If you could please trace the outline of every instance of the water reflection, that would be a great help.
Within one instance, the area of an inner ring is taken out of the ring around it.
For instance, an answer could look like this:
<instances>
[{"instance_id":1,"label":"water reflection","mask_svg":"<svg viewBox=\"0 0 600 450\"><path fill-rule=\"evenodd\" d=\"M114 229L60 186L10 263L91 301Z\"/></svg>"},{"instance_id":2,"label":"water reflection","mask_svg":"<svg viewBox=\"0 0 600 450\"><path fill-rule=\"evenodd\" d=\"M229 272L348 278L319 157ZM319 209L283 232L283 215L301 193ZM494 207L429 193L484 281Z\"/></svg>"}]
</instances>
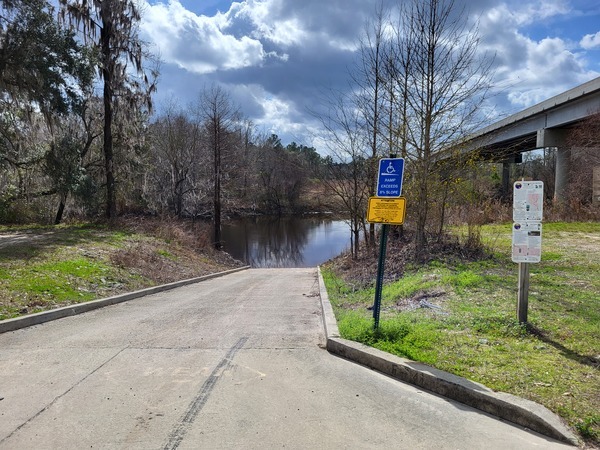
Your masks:
<instances>
[{"instance_id":1,"label":"water reflection","mask_svg":"<svg viewBox=\"0 0 600 450\"><path fill-rule=\"evenodd\" d=\"M255 217L232 221L224 225L222 229L224 249L234 257L245 262L253 267L314 267L339 254L349 246L350 235L348 226L344 221L332 220L320 218L286 217L282 218L272 217Z\"/></svg>"}]
</instances>

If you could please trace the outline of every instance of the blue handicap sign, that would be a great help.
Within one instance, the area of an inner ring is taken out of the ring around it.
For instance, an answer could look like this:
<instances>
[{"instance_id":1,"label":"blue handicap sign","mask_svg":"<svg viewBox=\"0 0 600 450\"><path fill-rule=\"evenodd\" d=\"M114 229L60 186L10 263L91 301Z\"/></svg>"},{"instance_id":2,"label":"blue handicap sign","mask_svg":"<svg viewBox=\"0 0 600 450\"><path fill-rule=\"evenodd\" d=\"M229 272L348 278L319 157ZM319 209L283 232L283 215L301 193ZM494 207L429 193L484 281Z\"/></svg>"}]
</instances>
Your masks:
<instances>
[{"instance_id":1,"label":"blue handicap sign","mask_svg":"<svg viewBox=\"0 0 600 450\"><path fill-rule=\"evenodd\" d=\"M401 197L404 167L404 158L382 158L379 162L379 168L377 188L377 192L376 196L381 197Z\"/></svg>"}]
</instances>

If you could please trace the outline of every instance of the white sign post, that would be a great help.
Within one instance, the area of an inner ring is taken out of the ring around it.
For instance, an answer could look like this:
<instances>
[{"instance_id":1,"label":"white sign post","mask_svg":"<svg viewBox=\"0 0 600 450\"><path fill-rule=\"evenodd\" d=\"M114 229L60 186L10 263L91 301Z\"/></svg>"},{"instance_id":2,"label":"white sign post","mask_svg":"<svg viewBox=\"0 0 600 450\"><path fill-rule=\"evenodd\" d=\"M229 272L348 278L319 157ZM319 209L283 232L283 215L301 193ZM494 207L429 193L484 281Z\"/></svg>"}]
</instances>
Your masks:
<instances>
[{"instance_id":1,"label":"white sign post","mask_svg":"<svg viewBox=\"0 0 600 450\"><path fill-rule=\"evenodd\" d=\"M542 225L543 207L543 181L519 181L514 183L513 200L512 257L512 261L519 264L517 316L520 323L527 323L529 279L529 263L538 263L541 259Z\"/></svg>"}]
</instances>

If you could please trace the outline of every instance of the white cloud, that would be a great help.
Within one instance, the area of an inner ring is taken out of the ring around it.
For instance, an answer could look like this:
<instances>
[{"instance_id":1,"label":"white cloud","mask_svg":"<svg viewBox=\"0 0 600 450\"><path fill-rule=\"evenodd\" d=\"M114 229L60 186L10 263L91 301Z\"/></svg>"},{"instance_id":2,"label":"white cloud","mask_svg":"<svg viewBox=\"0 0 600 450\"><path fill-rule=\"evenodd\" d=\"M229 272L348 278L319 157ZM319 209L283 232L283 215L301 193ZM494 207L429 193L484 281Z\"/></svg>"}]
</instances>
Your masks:
<instances>
[{"instance_id":1,"label":"white cloud","mask_svg":"<svg viewBox=\"0 0 600 450\"><path fill-rule=\"evenodd\" d=\"M344 20L329 21L327 10L338 11L340 0L326 4L317 3L313 0L304 0L302 5L290 0L247 0L232 3L228 11L211 16L198 15L184 7L179 0L170 0L166 3L149 0L144 0L144 14L141 27L145 39L157 47L163 60L195 73L204 74L220 71L260 66L268 60L289 60L289 49L308 51L326 48L349 51L355 50L355 27L344 26Z\"/></svg>"},{"instance_id":2,"label":"white cloud","mask_svg":"<svg viewBox=\"0 0 600 450\"><path fill-rule=\"evenodd\" d=\"M226 15L228 19L228 25L233 28L239 20L248 20L253 26L252 36L259 40L265 39L274 44L286 47L300 44L307 36L300 18L294 16L286 17L282 14L284 4L284 0L266 0L262 1L252 0L248 0L240 3L234 3L229 11Z\"/></svg>"},{"instance_id":3,"label":"white cloud","mask_svg":"<svg viewBox=\"0 0 600 450\"><path fill-rule=\"evenodd\" d=\"M580 42L580 46L585 49L587 50L595 48L600 47L600 31L594 34L588 34L584 36Z\"/></svg>"},{"instance_id":4,"label":"white cloud","mask_svg":"<svg viewBox=\"0 0 600 450\"><path fill-rule=\"evenodd\" d=\"M571 8L566 0L542 0L540 1L526 1L504 2L496 4L485 11L484 17L493 22L498 23L503 23L510 26L521 27L550 18L570 13Z\"/></svg>"},{"instance_id":5,"label":"white cloud","mask_svg":"<svg viewBox=\"0 0 600 450\"><path fill-rule=\"evenodd\" d=\"M193 9L198 0L139 0L146 3L145 14L141 24L145 39L154 43L160 50L165 78L159 87L159 96L170 92L177 93L185 101L205 84L218 83L226 86L251 120L262 129L279 134L285 142L292 139L300 143L308 143L320 135L320 126L307 111L317 109L320 96L324 90L348 90L347 79L359 36L364 29L366 19L374 17L375 3L362 0L244 0L219 3L226 9L209 17L186 9L182 3ZM600 75L593 71L592 53L584 50L600 47L600 33L587 35L580 40L571 33L559 34L567 27L576 27L577 12L571 10L575 0L457 0L457 7L465 3L473 18L480 18L480 49L496 55L495 92L487 108L498 113L512 113ZM396 5L398 0L383 0L391 5ZM207 10L197 6L197 11Z\"/></svg>"},{"instance_id":6,"label":"white cloud","mask_svg":"<svg viewBox=\"0 0 600 450\"><path fill-rule=\"evenodd\" d=\"M276 134L285 138L284 145L292 141L324 150L326 146L322 145L323 141L318 141L319 145L315 145L318 139L324 139L322 126L318 120L313 117L299 114L297 105L292 100L271 94L262 86L255 84L241 84L234 86L229 86L234 102L239 102L247 106L254 112L252 120L258 131L267 135Z\"/></svg>"},{"instance_id":7,"label":"white cloud","mask_svg":"<svg viewBox=\"0 0 600 450\"><path fill-rule=\"evenodd\" d=\"M502 4L491 8L482 16L481 27L484 48L496 54L497 70L495 76L495 85L506 91L505 97L511 105L507 105L512 112L535 104L598 75L587 68L587 63L582 54L577 52L577 45L567 40L557 37L548 37L538 40L533 39L526 34L532 21L537 20L536 13L549 17L566 14L570 11L563 2L545 1L531 4L509 6Z\"/></svg>"},{"instance_id":8,"label":"white cloud","mask_svg":"<svg viewBox=\"0 0 600 450\"><path fill-rule=\"evenodd\" d=\"M158 3L153 5L147 4L144 9L144 15L141 26L144 37L152 42L158 47L161 58L168 63L173 63L184 69L201 74L211 73L220 70L237 69L261 64L267 56L260 41L248 36L237 37L223 32L223 28L227 26L227 17L222 14L218 14L213 17L199 16L184 8L178 0L170 0L168 4Z\"/></svg>"}]
</instances>

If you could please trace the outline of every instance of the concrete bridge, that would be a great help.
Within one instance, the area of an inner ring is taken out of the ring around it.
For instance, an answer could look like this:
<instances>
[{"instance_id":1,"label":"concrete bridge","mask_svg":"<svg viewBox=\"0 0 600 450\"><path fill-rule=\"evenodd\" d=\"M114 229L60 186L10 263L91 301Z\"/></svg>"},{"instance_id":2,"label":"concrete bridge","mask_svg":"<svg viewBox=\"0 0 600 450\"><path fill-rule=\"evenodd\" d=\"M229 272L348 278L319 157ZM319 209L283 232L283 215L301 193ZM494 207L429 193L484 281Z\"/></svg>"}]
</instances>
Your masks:
<instances>
[{"instance_id":1,"label":"concrete bridge","mask_svg":"<svg viewBox=\"0 0 600 450\"><path fill-rule=\"evenodd\" d=\"M467 152L478 150L485 159L503 162L503 189L509 190L509 174L510 164L522 162L522 153L540 148L557 147L555 186L555 199L560 200L564 199L569 180L569 164L571 149L567 146L566 138L569 130L593 114L600 112L600 77L592 80L517 113L486 127L473 134L464 144ZM600 169L593 171L598 180L594 180L595 186L600 186ZM594 192L594 201L600 201L600 192Z\"/></svg>"}]
</instances>

